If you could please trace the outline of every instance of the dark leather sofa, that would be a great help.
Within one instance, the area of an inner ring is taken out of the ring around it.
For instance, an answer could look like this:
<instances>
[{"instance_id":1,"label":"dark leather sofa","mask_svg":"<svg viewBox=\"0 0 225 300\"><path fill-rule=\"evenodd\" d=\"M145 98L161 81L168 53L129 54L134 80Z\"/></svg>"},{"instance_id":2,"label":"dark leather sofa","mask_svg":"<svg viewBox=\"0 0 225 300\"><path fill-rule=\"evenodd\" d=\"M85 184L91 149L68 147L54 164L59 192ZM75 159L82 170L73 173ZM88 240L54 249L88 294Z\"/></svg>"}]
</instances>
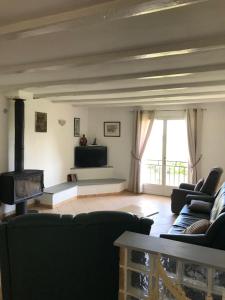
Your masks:
<instances>
[{"instance_id":1,"label":"dark leather sofa","mask_svg":"<svg viewBox=\"0 0 225 300\"><path fill-rule=\"evenodd\" d=\"M214 196L215 193L219 183L221 176L223 172L223 168L216 167L211 169L207 177L204 181L203 184L200 188L201 189L196 189L197 186L193 184L183 183L180 184L179 188L173 189L171 196L171 211L176 214L179 214L181 210L186 203L186 197L189 193L190 194L198 196L206 195L210 196Z\"/></svg>"},{"instance_id":2,"label":"dark leather sofa","mask_svg":"<svg viewBox=\"0 0 225 300\"><path fill-rule=\"evenodd\" d=\"M175 221L172 227L167 234L161 234L160 237L178 241L185 242L208 247L225 250L225 182L215 196L204 196L190 195L186 197L186 204L181 211L178 217ZM183 232L188 226L201 219L206 219L211 221L212 223L208 229L205 234L184 234ZM197 213L190 210L189 205L192 200L200 200L213 203L212 209L210 213L206 213L200 212Z\"/></svg>"},{"instance_id":3,"label":"dark leather sofa","mask_svg":"<svg viewBox=\"0 0 225 300\"><path fill-rule=\"evenodd\" d=\"M120 212L93 212L88 214L80 214L74 217L70 215L42 214L37 214L20 216L0 225L0 253L1 271L3 295L3 300L69 300L73 299L80 300L118 300L119 264L119 249L113 246L113 242L126 230L144 234L149 234L153 221L146 218L140 218L131 214Z\"/></svg>"}]
</instances>

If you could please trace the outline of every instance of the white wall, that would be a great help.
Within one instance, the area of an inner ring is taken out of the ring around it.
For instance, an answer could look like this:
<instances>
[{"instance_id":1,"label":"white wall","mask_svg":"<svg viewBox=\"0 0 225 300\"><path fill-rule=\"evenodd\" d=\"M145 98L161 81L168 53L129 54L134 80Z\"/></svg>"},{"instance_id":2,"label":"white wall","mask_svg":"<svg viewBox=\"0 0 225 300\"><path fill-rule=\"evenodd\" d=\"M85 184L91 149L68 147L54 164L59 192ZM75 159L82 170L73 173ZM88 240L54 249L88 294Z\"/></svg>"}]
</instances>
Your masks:
<instances>
[{"instance_id":1,"label":"white wall","mask_svg":"<svg viewBox=\"0 0 225 300\"><path fill-rule=\"evenodd\" d=\"M0 94L0 172L4 172L8 170L8 110L8 101L4 96Z\"/></svg>"},{"instance_id":2,"label":"white wall","mask_svg":"<svg viewBox=\"0 0 225 300\"><path fill-rule=\"evenodd\" d=\"M114 176L118 178L123 178L128 180L129 176L131 154L132 132L132 114L130 109L124 108L74 108L67 104L54 104L49 102L31 101L26 101L25 106L26 121L25 136L25 167L30 168L45 169L45 186L47 187L65 181L68 173L73 164L74 154L73 156L74 146L79 143L79 138L73 138L73 121L74 117L81 117L81 133L85 133L88 138L88 143L92 143L93 139L97 137L97 144L108 146L108 164L114 166ZM205 105L203 124L202 145L203 158L202 159L202 176L207 176L209 169L217 165L225 168L225 103L223 104L211 104ZM7 106L7 102L4 97L0 96L0 113L2 116L0 119L0 171L7 171L7 118L9 114L4 114L3 109ZM121 121L121 137L117 138L104 137L103 125L104 121ZM35 132L35 111L43 112L47 112L48 116L48 129L47 133L39 133ZM58 124L58 119L65 119L66 123L63 127ZM12 150L14 145L14 141L11 135L10 141ZM12 169L14 165L12 158L10 158ZM222 179L225 182L225 172Z\"/></svg>"},{"instance_id":3,"label":"white wall","mask_svg":"<svg viewBox=\"0 0 225 300\"><path fill-rule=\"evenodd\" d=\"M69 173L70 169L74 164L74 146L78 144L79 138L74 138L74 117L81 117L81 133L87 133L88 125L88 110L84 108L74 108L69 105L61 104L55 104L43 101L25 101L25 108L25 168L43 169L45 178L45 186L48 187L66 181L66 175ZM47 133L35 132L35 112L47 112ZM63 126L59 125L58 120L60 119L66 120L66 124Z\"/></svg>"},{"instance_id":4,"label":"white wall","mask_svg":"<svg viewBox=\"0 0 225 300\"><path fill-rule=\"evenodd\" d=\"M132 126L132 114L129 109L119 108L98 108L92 109L71 107L71 105L65 104L53 104L52 102L27 100L25 104L25 168L43 169L45 172L45 186L47 187L66 181L66 175L70 172L70 168L74 166L74 146L78 145L79 138L73 138L74 123L74 117L80 117L81 121L81 134L86 134L88 138L88 143L91 143L96 136L98 145L99 144L108 146L108 164L114 166L114 177L128 179L129 178L130 160L132 134L131 130ZM11 102L10 115L9 145L10 151L9 160L10 170L14 170L14 126L13 117L14 115L13 102ZM103 126L104 121L121 121L121 137L104 137ZM47 112L48 126L47 133L43 133L35 132L35 112ZM58 124L58 119L65 119L66 123L63 127Z\"/></svg>"},{"instance_id":5,"label":"white wall","mask_svg":"<svg viewBox=\"0 0 225 300\"><path fill-rule=\"evenodd\" d=\"M214 104L210 104L203 106L207 109L204 112L203 124L202 145L202 150L203 156L201 164L201 175L205 177L208 173L210 168L215 166L219 166L223 168L224 172L221 181L225 181L225 103L216 103Z\"/></svg>"},{"instance_id":6,"label":"white wall","mask_svg":"<svg viewBox=\"0 0 225 300\"><path fill-rule=\"evenodd\" d=\"M130 164L131 154L132 132L132 114L130 109L124 108L89 108L88 136L88 142L92 143L93 140L96 136L98 145L106 145L108 148L108 165L112 165L114 168L114 176L118 178L127 179L128 181L129 175ZM121 137L104 137L103 125L105 121L121 121Z\"/></svg>"}]
</instances>

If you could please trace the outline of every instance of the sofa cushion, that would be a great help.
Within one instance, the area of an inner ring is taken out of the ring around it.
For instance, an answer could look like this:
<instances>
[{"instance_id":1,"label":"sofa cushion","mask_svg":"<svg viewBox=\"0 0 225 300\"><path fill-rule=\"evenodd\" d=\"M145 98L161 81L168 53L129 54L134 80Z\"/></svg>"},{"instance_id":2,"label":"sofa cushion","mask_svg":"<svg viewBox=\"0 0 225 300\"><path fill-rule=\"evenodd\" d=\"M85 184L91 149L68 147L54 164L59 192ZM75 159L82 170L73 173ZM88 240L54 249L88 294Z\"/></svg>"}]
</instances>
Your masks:
<instances>
[{"instance_id":1,"label":"sofa cushion","mask_svg":"<svg viewBox=\"0 0 225 300\"><path fill-rule=\"evenodd\" d=\"M195 186L194 191L200 191L204 183L204 178L201 178L197 183Z\"/></svg>"},{"instance_id":2,"label":"sofa cushion","mask_svg":"<svg viewBox=\"0 0 225 300\"><path fill-rule=\"evenodd\" d=\"M209 220L204 219L200 219L202 220L199 220L191 225L185 229L183 233L188 234L202 234L206 233L206 232L211 224Z\"/></svg>"},{"instance_id":3,"label":"sofa cushion","mask_svg":"<svg viewBox=\"0 0 225 300\"><path fill-rule=\"evenodd\" d=\"M183 227L173 225L168 232L168 234L174 235L181 234L183 233L184 229Z\"/></svg>"},{"instance_id":4,"label":"sofa cushion","mask_svg":"<svg viewBox=\"0 0 225 300\"><path fill-rule=\"evenodd\" d=\"M185 205L182 210L181 209L180 215L185 215L186 217L188 216L199 219L205 219L209 220L210 218L210 213L196 212L192 211L189 207L189 205Z\"/></svg>"},{"instance_id":5,"label":"sofa cushion","mask_svg":"<svg viewBox=\"0 0 225 300\"><path fill-rule=\"evenodd\" d=\"M194 212L197 212L210 213L213 206L213 204L209 202L198 200L192 200L190 206L189 204L189 209Z\"/></svg>"},{"instance_id":6,"label":"sofa cushion","mask_svg":"<svg viewBox=\"0 0 225 300\"><path fill-rule=\"evenodd\" d=\"M180 214L168 232L168 234L180 234L184 233L184 230L193 224L199 221L200 220L204 219L208 221L210 216L209 214L199 214L193 213L193 215L184 214ZM182 210L183 211L186 209L187 212L189 210L187 206L185 206Z\"/></svg>"},{"instance_id":7,"label":"sofa cushion","mask_svg":"<svg viewBox=\"0 0 225 300\"><path fill-rule=\"evenodd\" d=\"M173 225L176 226L182 227L184 231L184 229L185 229L197 221L201 219L195 216L179 215L175 221Z\"/></svg>"},{"instance_id":8,"label":"sofa cushion","mask_svg":"<svg viewBox=\"0 0 225 300\"><path fill-rule=\"evenodd\" d=\"M224 183L221 188L214 202L213 208L212 208L210 216L210 220L211 222L215 221L218 216L222 213L225 212L225 183Z\"/></svg>"}]
</instances>

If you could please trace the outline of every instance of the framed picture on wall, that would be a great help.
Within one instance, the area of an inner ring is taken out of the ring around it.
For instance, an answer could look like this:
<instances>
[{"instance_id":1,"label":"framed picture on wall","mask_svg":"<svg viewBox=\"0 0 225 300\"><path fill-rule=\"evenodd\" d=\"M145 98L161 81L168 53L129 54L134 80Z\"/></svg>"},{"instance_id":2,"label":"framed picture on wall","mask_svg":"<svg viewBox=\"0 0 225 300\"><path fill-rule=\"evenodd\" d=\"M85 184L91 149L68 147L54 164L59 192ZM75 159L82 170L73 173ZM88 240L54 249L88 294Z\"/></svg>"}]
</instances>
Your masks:
<instances>
[{"instance_id":1,"label":"framed picture on wall","mask_svg":"<svg viewBox=\"0 0 225 300\"><path fill-rule=\"evenodd\" d=\"M74 137L80 137L80 118L74 118Z\"/></svg>"},{"instance_id":2,"label":"framed picture on wall","mask_svg":"<svg viewBox=\"0 0 225 300\"><path fill-rule=\"evenodd\" d=\"M104 136L107 137L120 137L121 131L121 123L119 122L104 122Z\"/></svg>"},{"instance_id":3,"label":"framed picture on wall","mask_svg":"<svg viewBox=\"0 0 225 300\"><path fill-rule=\"evenodd\" d=\"M35 132L47 132L47 113L37 112L35 112Z\"/></svg>"}]
</instances>

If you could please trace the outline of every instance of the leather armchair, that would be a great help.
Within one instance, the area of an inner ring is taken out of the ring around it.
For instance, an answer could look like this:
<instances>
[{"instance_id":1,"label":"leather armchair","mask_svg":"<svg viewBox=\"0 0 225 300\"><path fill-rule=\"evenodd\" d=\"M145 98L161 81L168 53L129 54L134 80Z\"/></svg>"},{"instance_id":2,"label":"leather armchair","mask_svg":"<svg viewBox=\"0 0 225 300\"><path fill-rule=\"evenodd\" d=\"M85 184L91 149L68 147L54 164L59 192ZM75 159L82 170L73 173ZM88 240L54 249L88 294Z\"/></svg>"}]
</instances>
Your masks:
<instances>
[{"instance_id":1,"label":"leather armchair","mask_svg":"<svg viewBox=\"0 0 225 300\"><path fill-rule=\"evenodd\" d=\"M181 183L178 189L173 189L171 196L171 209L173 213L178 214L179 214L181 210L186 203L186 196L190 194L190 195L203 196L214 196L217 187L224 169L220 168L213 168L209 173L209 174L200 190L201 191L195 191L195 185L191 184Z\"/></svg>"},{"instance_id":2,"label":"leather armchair","mask_svg":"<svg viewBox=\"0 0 225 300\"><path fill-rule=\"evenodd\" d=\"M125 230L145 234L149 234L153 220L146 218L140 218L128 213L104 211L106 212L94 212L87 214L79 214L74 217L70 215L44 214L29 214L12 219L7 223L0 224L0 255L2 287L4 300L29 300L33 299L44 300L69 300L73 299L80 300L88 300L92 299L105 300L118 300L119 278L119 249L112 244Z\"/></svg>"},{"instance_id":3,"label":"leather armchair","mask_svg":"<svg viewBox=\"0 0 225 300\"><path fill-rule=\"evenodd\" d=\"M183 242L209 247L225 250L225 190L225 181L218 191L215 196L211 196L205 195L204 196L188 195L186 198L187 203L182 209L179 215L172 226L167 234L161 234L160 237ZM211 224L205 234L185 234L183 233L185 229L194 223L202 219L209 220ZM188 204L193 200L199 200L209 202L213 204L210 211L201 210L201 205L197 211L191 209Z\"/></svg>"},{"instance_id":4,"label":"leather armchair","mask_svg":"<svg viewBox=\"0 0 225 300\"><path fill-rule=\"evenodd\" d=\"M184 242L194 244L218 249L225 250L225 229L224 231L225 225L225 213L221 213L217 219L213 222L205 234L161 234L160 237L176 241Z\"/></svg>"}]
</instances>

